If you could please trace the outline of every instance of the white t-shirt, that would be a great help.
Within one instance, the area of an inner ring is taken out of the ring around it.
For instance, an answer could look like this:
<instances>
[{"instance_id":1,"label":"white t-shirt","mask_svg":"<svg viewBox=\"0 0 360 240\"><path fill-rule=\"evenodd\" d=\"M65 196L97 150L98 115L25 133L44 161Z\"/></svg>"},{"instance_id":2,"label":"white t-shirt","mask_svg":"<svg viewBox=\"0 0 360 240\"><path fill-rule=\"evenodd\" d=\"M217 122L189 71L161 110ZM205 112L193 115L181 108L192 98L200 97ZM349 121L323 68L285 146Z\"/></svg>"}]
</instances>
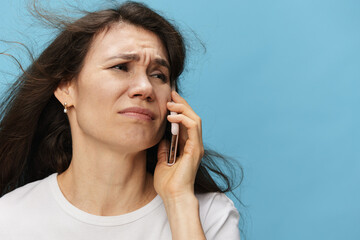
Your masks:
<instances>
[{"instance_id":1,"label":"white t-shirt","mask_svg":"<svg viewBox=\"0 0 360 240\"><path fill-rule=\"evenodd\" d=\"M130 213L116 216L99 216L90 214L75 207L64 197L58 185L56 172L46 178L26 185L16 189L0 198L0 240L7 240L46 240L68 240L113 240L117 239L126 240L154 240L171 239L171 232L163 202L158 194L152 201L143 207ZM200 217L204 232L208 240L216 239L223 240L239 240L240 236L238 227L239 215L233 203L225 194L215 193L198 194Z\"/></svg>"}]
</instances>

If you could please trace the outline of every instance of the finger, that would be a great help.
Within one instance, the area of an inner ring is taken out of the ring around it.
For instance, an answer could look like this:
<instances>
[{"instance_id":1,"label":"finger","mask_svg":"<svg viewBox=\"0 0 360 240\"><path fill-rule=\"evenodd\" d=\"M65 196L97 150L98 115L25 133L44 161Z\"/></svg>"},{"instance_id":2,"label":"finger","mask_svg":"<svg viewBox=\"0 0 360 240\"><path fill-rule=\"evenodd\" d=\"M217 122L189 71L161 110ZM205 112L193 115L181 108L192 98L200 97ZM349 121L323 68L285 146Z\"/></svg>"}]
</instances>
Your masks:
<instances>
[{"instance_id":1,"label":"finger","mask_svg":"<svg viewBox=\"0 0 360 240\"><path fill-rule=\"evenodd\" d=\"M192 111L192 109L185 99L180 96L176 91L172 91L171 96L172 96L172 100L176 103L181 103L185 105L191 109Z\"/></svg>"},{"instance_id":2,"label":"finger","mask_svg":"<svg viewBox=\"0 0 360 240\"><path fill-rule=\"evenodd\" d=\"M179 114L183 114L197 121L200 121L200 117L190 108L184 104L181 103L169 102L168 101L167 106L169 111L175 112Z\"/></svg>"},{"instance_id":3,"label":"finger","mask_svg":"<svg viewBox=\"0 0 360 240\"><path fill-rule=\"evenodd\" d=\"M198 140L201 142L202 142L201 131L201 126L199 126L199 123L192 119L182 114L179 114L175 115L168 115L167 118L169 122L177 123L181 123L187 130L188 137L193 140Z\"/></svg>"},{"instance_id":4,"label":"finger","mask_svg":"<svg viewBox=\"0 0 360 240\"><path fill-rule=\"evenodd\" d=\"M158 162L157 164L167 163L168 154L169 148L169 144L167 140L163 139L164 140L161 140L158 146L158 155L157 153L158 158Z\"/></svg>"}]
</instances>

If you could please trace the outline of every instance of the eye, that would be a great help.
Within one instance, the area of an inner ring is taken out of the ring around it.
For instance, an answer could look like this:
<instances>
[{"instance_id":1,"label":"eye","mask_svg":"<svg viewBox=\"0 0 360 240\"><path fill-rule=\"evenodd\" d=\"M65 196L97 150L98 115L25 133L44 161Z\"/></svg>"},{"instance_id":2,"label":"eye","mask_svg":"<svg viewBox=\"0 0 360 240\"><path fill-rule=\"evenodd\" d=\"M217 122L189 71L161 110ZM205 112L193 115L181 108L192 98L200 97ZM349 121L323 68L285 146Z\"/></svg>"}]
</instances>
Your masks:
<instances>
[{"instance_id":1,"label":"eye","mask_svg":"<svg viewBox=\"0 0 360 240\"><path fill-rule=\"evenodd\" d=\"M123 71L128 71L128 68L126 64L119 64L117 65L114 66L110 68L115 69Z\"/></svg>"},{"instance_id":2,"label":"eye","mask_svg":"<svg viewBox=\"0 0 360 240\"><path fill-rule=\"evenodd\" d=\"M164 82L167 82L167 78L168 79L166 75L161 73L156 73L158 74L152 74L151 77L159 78L160 79Z\"/></svg>"}]
</instances>

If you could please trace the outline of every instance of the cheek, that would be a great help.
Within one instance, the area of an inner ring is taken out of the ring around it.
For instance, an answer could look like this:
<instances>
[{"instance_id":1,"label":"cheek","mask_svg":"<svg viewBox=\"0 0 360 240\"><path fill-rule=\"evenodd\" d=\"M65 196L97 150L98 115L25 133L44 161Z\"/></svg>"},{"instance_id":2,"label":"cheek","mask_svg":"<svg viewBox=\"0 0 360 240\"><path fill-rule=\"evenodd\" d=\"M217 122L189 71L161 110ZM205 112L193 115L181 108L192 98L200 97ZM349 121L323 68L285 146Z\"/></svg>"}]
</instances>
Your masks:
<instances>
[{"instance_id":1,"label":"cheek","mask_svg":"<svg viewBox=\"0 0 360 240\"><path fill-rule=\"evenodd\" d=\"M158 94L157 98L159 103L159 107L161 114L163 118L166 118L167 113L168 115L167 102L171 102L171 92L170 87L166 87L160 94Z\"/></svg>"},{"instance_id":2,"label":"cheek","mask_svg":"<svg viewBox=\"0 0 360 240\"><path fill-rule=\"evenodd\" d=\"M85 85L87 86L83 86L79 92L78 97L76 104L77 112L83 114L85 113L90 114L94 114L99 115L101 111L102 112L106 110L108 111L109 104L108 104L111 100L111 96L112 94L101 86L92 85ZM89 119L96 119L96 116L91 116L93 117Z\"/></svg>"},{"instance_id":3,"label":"cheek","mask_svg":"<svg viewBox=\"0 0 360 240\"><path fill-rule=\"evenodd\" d=\"M164 135L166 128L168 124L167 116L169 113L168 109L167 108L167 102L171 101L171 91L170 86L166 85L159 91L157 95L157 99L159 110L161 120L160 123L158 134L162 136L161 137Z\"/></svg>"},{"instance_id":4,"label":"cheek","mask_svg":"<svg viewBox=\"0 0 360 240\"><path fill-rule=\"evenodd\" d=\"M100 76L93 73L92 77L84 75L82 79L79 80L75 106L76 110L76 115L80 128L88 129L97 129L103 131L105 131L106 126L109 126L114 114L116 111L115 107L115 103L118 98L123 92L123 87L118 84L109 77ZM107 81L102 80L107 78Z\"/></svg>"},{"instance_id":5,"label":"cheek","mask_svg":"<svg viewBox=\"0 0 360 240\"><path fill-rule=\"evenodd\" d=\"M80 98L79 99L82 103L87 102L86 105L92 104L94 108L101 106L100 108L107 108L111 102L115 102L117 98L123 94L125 90L126 86L123 84L119 84L122 83L108 72L95 73L83 75L79 83L79 89L78 94Z\"/></svg>"}]
</instances>

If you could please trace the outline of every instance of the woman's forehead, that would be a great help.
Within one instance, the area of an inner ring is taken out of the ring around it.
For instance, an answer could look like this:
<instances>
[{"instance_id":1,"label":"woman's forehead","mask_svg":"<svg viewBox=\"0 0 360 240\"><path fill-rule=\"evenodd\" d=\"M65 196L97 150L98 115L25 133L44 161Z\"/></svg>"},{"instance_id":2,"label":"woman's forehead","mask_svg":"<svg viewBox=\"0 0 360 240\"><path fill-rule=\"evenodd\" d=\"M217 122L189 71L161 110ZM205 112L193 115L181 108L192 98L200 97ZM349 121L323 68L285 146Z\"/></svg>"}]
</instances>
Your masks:
<instances>
[{"instance_id":1,"label":"woman's forehead","mask_svg":"<svg viewBox=\"0 0 360 240\"><path fill-rule=\"evenodd\" d=\"M88 54L95 55L98 57L102 57L106 58L114 55L123 53L132 54L141 54L141 51L145 51L149 52L155 56L163 58L168 59L166 50L162 42L158 36L154 33L137 26L131 24L125 23L116 23L111 26L107 29L101 32L95 36L90 47Z\"/></svg>"}]
</instances>

